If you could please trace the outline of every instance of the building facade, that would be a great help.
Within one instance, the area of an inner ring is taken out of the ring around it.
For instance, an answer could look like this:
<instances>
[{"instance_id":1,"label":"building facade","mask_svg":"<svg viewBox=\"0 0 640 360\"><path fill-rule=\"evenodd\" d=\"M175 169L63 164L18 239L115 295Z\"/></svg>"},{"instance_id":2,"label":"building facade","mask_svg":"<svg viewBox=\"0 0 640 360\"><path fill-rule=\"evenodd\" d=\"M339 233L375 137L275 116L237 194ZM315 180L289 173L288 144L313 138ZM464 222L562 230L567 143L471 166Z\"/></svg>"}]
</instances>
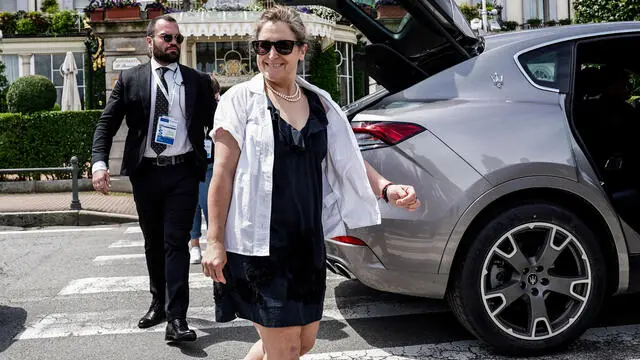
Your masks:
<instances>
[{"instance_id":1,"label":"building facade","mask_svg":"<svg viewBox=\"0 0 640 360\"><path fill-rule=\"evenodd\" d=\"M502 15L502 19L506 21L514 21L519 24L523 24L530 19L539 19L544 22L553 20L574 19L573 0L487 0L487 4L493 4L503 6ZM456 0L457 4L468 3L474 5L481 3L481 0Z\"/></svg>"},{"instance_id":2,"label":"building facade","mask_svg":"<svg viewBox=\"0 0 640 360\"><path fill-rule=\"evenodd\" d=\"M177 20L186 40L182 45L181 63L216 76L224 90L233 85L248 79L258 72L255 56L249 46L254 34L255 25L262 11L233 10L228 11L208 9L211 11L196 11L171 13ZM61 98L62 80L59 69L67 51L73 52L80 70L77 80L81 96L84 100L85 80L84 68L86 57L85 37L26 37L22 36L0 37L0 59L5 65L5 75L10 83L19 77L35 74L42 75L50 79L59 90L58 102ZM342 106L355 100L354 83L353 52L357 39L355 29L308 13L300 13L306 26L309 42L320 42L322 50L333 49L337 59L336 67L340 98L336 99ZM131 66L149 61L147 55L133 54L127 56L127 50L144 46L144 32L140 32L146 25L146 21L142 19L129 22L112 23L108 27L116 33L117 46L107 46L104 50L107 55L105 84L108 95L119 72ZM41 8L42 0L0 0L0 11L35 11ZM61 10L81 11L91 0L58 0ZM247 6L247 0L209 0L207 7L222 6L241 8ZM299 66L299 75L308 79L311 61L314 55L313 49ZM139 38L135 46L130 44L131 37ZM140 1L142 11L145 4L154 0ZM113 62L119 57L124 57L123 61ZM181 2L176 1L174 6L182 6Z\"/></svg>"},{"instance_id":3,"label":"building facade","mask_svg":"<svg viewBox=\"0 0 640 360\"><path fill-rule=\"evenodd\" d=\"M174 14L186 39L182 46L182 63L204 72L215 74L223 89L247 80L258 72L255 56L250 49L250 42L254 35L255 25L261 15L260 11L212 11L203 13L195 12L178 13ZM333 48L337 58L337 72L340 95L338 102L344 105L354 101L353 54L353 48L357 41L355 30L348 26L335 23L310 14L300 13L305 24L309 41L319 41L322 49ZM298 67L298 74L302 77L308 79L311 61L315 54L312 49Z\"/></svg>"},{"instance_id":4,"label":"building facade","mask_svg":"<svg viewBox=\"0 0 640 360\"><path fill-rule=\"evenodd\" d=\"M41 8L43 0L0 0L0 12L7 11L7 12L26 11L39 11ZM90 0L57 0L61 10L75 10L80 11L90 3Z\"/></svg>"}]
</instances>

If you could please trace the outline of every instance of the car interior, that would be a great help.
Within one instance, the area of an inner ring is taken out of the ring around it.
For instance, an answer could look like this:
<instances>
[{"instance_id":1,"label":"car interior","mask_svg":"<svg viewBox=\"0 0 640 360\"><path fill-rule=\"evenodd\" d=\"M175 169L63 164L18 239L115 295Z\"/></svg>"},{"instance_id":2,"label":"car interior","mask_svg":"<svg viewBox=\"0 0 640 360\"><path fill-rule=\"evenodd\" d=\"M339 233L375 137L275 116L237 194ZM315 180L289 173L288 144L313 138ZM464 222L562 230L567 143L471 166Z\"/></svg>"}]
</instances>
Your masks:
<instances>
[{"instance_id":1,"label":"car interior","mask_svg":"<svg viewBox=\"0 0 640 360\"><path fill-rule=\"evenodd\" d=\"M640 36L626 36L613 39L605 38L579 43L576 49L576 60L573 99L573 125L584 150L592 163L614 207L624 221L640 233L640 142L638 138L640 127L640 101L635 100L640 96L640 62L638 58L630 55L630 49L640 49Z\"/></svg>"}]
</instances>

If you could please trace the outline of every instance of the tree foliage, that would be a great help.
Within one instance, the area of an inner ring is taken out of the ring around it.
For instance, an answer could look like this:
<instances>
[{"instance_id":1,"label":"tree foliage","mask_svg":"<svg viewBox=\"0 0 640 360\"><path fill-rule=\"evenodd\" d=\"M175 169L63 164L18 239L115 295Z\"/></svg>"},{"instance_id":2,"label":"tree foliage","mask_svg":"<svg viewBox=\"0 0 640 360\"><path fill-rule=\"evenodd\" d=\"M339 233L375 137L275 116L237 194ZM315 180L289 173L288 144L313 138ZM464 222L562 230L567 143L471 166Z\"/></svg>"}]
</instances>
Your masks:
<instances>
[{"instance_id":1,"label":"tree foliage","mask_svg":"<svg viewBox=\"0 0 640 360\"><path fill-rule=\"evenodd\" d=\"M631 21L640 20L640 0L575 0L574 7L577 23L613 22L618 21Z\"/></svg>"},{"instance_id":2,"label":"tree foliage","mask_svg":"<svg viewBox=\"0 0 640 360\"><path fill-rule=\"evenodd\" d=\"M459 7L464 16L467 21L468 22L469 22L475 18L480 18L480 14L477 7L471 5L467 3L463 3L459 5Z\"/></svg>"},{"instance_id":3,"label":"tree foliage","mask_svg":"<svg viewBox=\"0 0 640 360\"><path fill-rule=\"evenodd\" d=\"M41 6L41 11L47 13L55 13L59 11L59 5L57 1L55 0L44 0Z\"/></svg>"}]
</instances>

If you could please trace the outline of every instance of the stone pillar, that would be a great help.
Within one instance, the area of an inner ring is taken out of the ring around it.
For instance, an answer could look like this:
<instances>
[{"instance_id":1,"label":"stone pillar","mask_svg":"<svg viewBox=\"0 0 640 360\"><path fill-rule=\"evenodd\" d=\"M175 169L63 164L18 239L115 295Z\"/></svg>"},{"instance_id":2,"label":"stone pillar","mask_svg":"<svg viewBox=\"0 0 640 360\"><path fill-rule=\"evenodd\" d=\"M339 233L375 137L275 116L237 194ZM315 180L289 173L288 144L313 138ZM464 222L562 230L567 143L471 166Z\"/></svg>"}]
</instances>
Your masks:
<instances>
[{"instance_id":1,"label":"stone pillar","mask_svg":"<svg viewBox=\"0 0 640 360\"><path fill-rule=\"evenodd\" d=\"M28 53L20 53L19 56L19 64L21 71L21 75L24 76L31 75L31 60L32 54Z\"/></svg>"},{"instance_id":2,"label":"stone pillar","mask_svg":"<svg viewBox=\"0 0 640 360\"><path fill-rule=\"evenodd\" d=\"M107 21L100 23L91 23L92 26L97 35L104 39L104 53L106 62L105 75L106 98L108 103L111 93L121 71L149 61L148 50L145 38L148 20L134 20L132 21ZM128 129L125 120L114 138L109 159L109 165L111 176L119 176L121 168L124 149L124 144Z\"/></svg>"}]
</instances>

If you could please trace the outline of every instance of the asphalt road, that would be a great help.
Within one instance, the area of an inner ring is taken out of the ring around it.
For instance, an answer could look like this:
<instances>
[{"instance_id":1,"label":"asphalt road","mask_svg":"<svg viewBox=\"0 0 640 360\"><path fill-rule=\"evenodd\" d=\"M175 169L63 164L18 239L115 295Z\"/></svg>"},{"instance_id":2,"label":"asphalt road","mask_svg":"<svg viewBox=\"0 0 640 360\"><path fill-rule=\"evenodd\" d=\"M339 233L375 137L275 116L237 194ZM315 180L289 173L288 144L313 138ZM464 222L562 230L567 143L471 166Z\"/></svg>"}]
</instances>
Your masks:
<instances>
[{"instance_id":1,"label":"asphalt road","mask_svg":"<svg viewBox=\"0 0 640 360\"><path fill-rule=\"evenodd\" d=\"M198 335L198 341L180 347L167 345L164 341L164 325L142 331L135 324L149 306L150 298L142 245L142 236L136 223L123 225L79 228L0 229L0 359L184 359L197 358L241 360L257 337L251 324L242 320L222 324L213 322L212 282L201 274L200 265L192 265L190 278L191 298L188 322ZM303 359L377 359L394 360L419 359L502 359L477 341L459 325L443 301L388 294L369 289L356 281L344 279L332 274L328 278L324 317L315 349ZM640 295L613 298L607 302L597 324L567 351L539 359L640 359Z\"/></svg>"}]
</instances>

